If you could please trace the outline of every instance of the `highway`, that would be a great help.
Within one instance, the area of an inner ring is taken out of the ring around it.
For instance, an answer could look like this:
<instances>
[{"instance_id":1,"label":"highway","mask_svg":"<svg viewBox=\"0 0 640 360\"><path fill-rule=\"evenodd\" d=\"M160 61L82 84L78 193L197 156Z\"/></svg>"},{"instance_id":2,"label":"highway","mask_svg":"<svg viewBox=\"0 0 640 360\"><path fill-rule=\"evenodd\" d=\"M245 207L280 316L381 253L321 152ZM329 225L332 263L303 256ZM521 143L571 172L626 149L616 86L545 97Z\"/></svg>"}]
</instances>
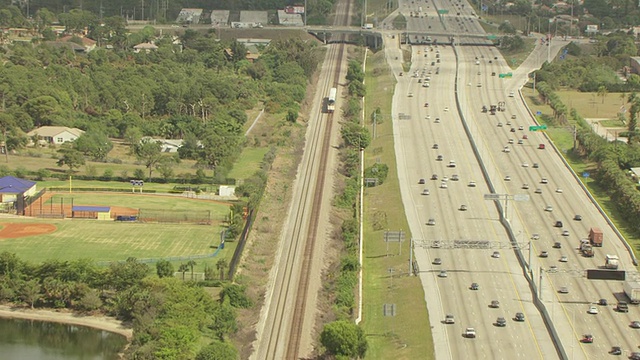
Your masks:
<instances>
[{"instance_id":1,"label":"highway","mask_svg":"<svg viewBox=\"0 0 640 360\"><path fill-rule=\"evenodd\" d=\"M387 58L398 81L393 101L394 133L402 198L416 246L415 254L431 319L437 359L559 358L538 312L531 302L532 294L513 250L500 250L500 258L491 258L494 249L458 249L432 248L433 241L484 240L507 244L509 240L495 205L482 197L489 191L462 125L461 116L465 119L496 192L510 195L527 194L529 201L509 202L506 215L519 243L531 243L533 268L536 281L542 279L542 298L569 359L600 359L608 356L611 346L620 346L628 353L638 348L638 331L629 327L630 321L640 319L638 307L631 307L628 314L616 313L614 307L622 291L622 282L586 280L584 270L603 266L605 253L620 256L622 269L635 270L626 249L592 203L543 133L527 131L535 121L527 111L519 91L529 72L539 66L547 57L547 47L537 44L534 54L516 70L511 70L496 49L484 47L458 47L459 65L458 94L461 106L457 109L454 89L456 60L453 48L440 46L432 52L427 46L412 46L412 70L400 76L401 69L399 43L385 37ZM604 230L604 247L595 249L595 258L583 258L576 249L593 225ZM428 7L417 2L408 6L401 2L402 12L415 11L421 5L429 18L449 5L449 17L456 8L448 1L436 1ZM505 111L493 115L481 112L482 107L505 102ZM602 298L608 299L609 306L598 306L599 314L587 314L589 306ZM476 339L462 338L465 327L474 327L478 335ZM413 31L427 23L423 18L415 18L408 30ZM456 323L450 326L441 323L449 312L456 317ZM584 344L579 341L584 334L593 334L594 344ZM554 39L550 52L554 56L564 43ZM461 16L474 18L469 6L460 7ZM507 326L503 328L494 325L498 316L507 318ZM526 322L512 321L515 312L524 312ZM479 31L472 19L461 31ZM446 16L443 29L459 22ZM500 309L488 308L491 299L500 301ZM449 177L446 188L439 188L443 176ZM511 71L514 77L503 79L497 75ZM468 290L472 282L479 283L479 291ZM542 250L549 252L549 258L537 257ZM560 287L567 287L569 294L558 294ZM437 277L441 270L447 270L447 278ZM563 228L553 227L557 219L563 222ZM523 256L529 261L528 248L524 245ZM441 265L432 264L436 257L443 259ZM452 159L456 162L456 168L446 167ZM572 220L577 213L583 217L581 221ZM427 76L430 87L421 87ZM556 242L561 242L561 249L551 247ZM455 173L459 176L458 182L450 179ZM435 219L435 225L426 225L429 219ZM476 181L476 187L469 187L469 181ZM467 205L467 211L459 211L461 205ZM567 256L567 262L559 262L561 256ZM539 144L546 144L546 150L538 149ZM425 188L429 190L429 195L420 195ZM435 173L440 180L430 180ZM440 63L435 59L439 50ZM418 184L423 177L426 184ZM550 205L553 211L544 211Z\"/></svg>"}]
</instances>

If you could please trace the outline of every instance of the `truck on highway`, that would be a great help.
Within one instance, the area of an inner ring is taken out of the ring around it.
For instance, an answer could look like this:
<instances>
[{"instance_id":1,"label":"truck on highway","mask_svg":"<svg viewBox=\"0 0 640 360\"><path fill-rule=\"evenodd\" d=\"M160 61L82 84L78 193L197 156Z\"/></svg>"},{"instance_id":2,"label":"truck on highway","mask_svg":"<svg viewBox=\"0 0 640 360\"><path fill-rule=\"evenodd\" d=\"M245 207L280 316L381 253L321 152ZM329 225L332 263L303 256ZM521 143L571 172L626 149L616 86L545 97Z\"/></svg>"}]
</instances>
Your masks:
<instances>
[{"instance_id":1,"label":"truck on highway","mask_svg":"<svg viewBox=\"0 0 640 360\"><path fill-rule=\"evenodd\" d=\"M626 281L623 286L624 291L627 296L629 297L631 305L632 304L640 304L640 282L636 281Z\"/></svg>"},{"instance_id":2,"label":"truck on highway","mask_svg":"<svg viewBox=\"0 0 640 360\"><path fill-rule=\"evenodd\" d=\"M619 263L619 259L617 255L606 254L605 257L605 268L608 269L618 269Z\"/></svg>"},{"instance_id":3,"label":"truck on highway","mask_svg":"<svg viewBox=\"0 0 640 360\"><path fill-rule=\"evenodd\" d=\"M593 257L594 255L593 249L589 241L589 240L584 239L582 240L581 241L580 250L583 256L586 257Z\"/></svg>"},{"instance_id":4,"label":"truck on highway","mask_svg":"<svg viewBox=\"0 0 640 360\"><path fill-rule=\"evenodd\" d=\"M590 244L596 247L602 247L603 239L603 233L601 229L596 227L592 227L590 230L589 235Z\"/></svg>"},{"instance_id":5,"label":"truck on highway","mask_svg":"<svg viewBox=\"0 0 640 360\"><path fill-rule=\"evenodd\" d=\"M373 23L368 23L364 24L362 28L365 29L373 29Z\"/></svg>"}]
</instances>

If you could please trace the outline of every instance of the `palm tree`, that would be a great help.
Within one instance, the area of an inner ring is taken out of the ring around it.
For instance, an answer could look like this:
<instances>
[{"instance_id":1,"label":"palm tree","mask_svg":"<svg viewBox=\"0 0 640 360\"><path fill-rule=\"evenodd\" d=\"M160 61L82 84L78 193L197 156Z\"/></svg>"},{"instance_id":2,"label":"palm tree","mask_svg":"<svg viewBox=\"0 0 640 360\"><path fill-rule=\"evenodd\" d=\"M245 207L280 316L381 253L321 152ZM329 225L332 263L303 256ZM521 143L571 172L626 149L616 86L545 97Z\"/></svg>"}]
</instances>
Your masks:
<instances>
[{"instance_id":1,"label":"palm tree","mask_svg":"<svg viewBox=\"0 0 640 360\"><path fill-rule=\"evenodd\" d=\"M194 272L193 270L196 263L194 260L189 260L187 263L187 264L190 268L191 272L191 279L193 282L194 276Z\"/></svg>"},{"instance_id":2,"label":"palm tree","mask_svg":"<svg viewBox=\"0 0 640 360\"><path fill-rule=\"evenodd\" d=\"M602 97L602 102L603 104L606 96L607 96L608 92L606 86L602 85L598 87L598 96Z\"/></svg>"},{"instance_id":3,"label":"palm tree","mask_svg":"<svg viewBox=\"0 0 640 360\"><path fill-rule=\"evenodd\" d=\"M189 268L187 264L181 264L178 270L180 271L178 272L182 272L182 279L184 282L185 278L185 274L189 269Z\"/></svg>"},{"instance_id":4,"label":"palm tree","mask_svg":"<svg viewBox=\"0 0 640 360\"><path fill-rule=\"evenodd\" d=\"M224 279L224 270L228 267L227 260L223 258L219 260L218 260L216 264L216 268L218 269L220 273L220 278L222 282Z\"/></svg>"}]
</instances>

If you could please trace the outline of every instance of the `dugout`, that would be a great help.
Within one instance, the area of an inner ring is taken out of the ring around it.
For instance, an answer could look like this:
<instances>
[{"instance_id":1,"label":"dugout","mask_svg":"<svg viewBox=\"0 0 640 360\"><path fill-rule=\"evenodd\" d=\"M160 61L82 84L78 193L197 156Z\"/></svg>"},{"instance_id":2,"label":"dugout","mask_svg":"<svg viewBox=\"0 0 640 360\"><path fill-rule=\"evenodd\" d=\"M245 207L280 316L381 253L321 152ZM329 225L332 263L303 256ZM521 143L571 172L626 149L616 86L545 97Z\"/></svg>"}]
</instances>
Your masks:
<instances>
[{"instance_id":1,"label":"dugout","mask_svg":"<svg viewBox=\"0 0 640 360\"><path fill-rule=\"evenodd\" d=\"M72 206L72 218L90 219L105 220L111 220L111 208L102 206Z\"/></svg>"}]
</instances>

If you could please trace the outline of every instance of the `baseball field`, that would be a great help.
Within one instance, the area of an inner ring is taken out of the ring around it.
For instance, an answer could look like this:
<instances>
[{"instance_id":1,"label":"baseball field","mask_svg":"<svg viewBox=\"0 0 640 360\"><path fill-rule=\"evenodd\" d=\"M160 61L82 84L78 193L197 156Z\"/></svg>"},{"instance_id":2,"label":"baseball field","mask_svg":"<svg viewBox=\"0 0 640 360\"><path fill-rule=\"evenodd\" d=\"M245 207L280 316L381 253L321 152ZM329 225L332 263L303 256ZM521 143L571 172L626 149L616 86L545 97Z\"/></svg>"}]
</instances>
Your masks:
<instances>
[{"instance_id":1,"label":"baseball field","mask_svg":"<svg viewBox=\"0 0 640 360\"><path fill-rule=\"evenodd\" d=\"M224 218L229 212L229 204L214 201L191 199L180 197L155 195L108 193L52 193L38 205L44 208L67 207L71 205L98 206L109 206L114 211L133 213L139 209L148 209L187 212L210 212L211 225L157 223L147 223L86 219L71 219L69 214L65 219L51 219L16 217L0 217L0 252L5 251L16 253L21 259L33 262L39 262L49 259L69 260L80 258L90 258L96 261L115 261L135 257L139 259L181 257L210 254L215 251L219 242ZM233 244L228 243L223 252L230 257L233 252ZM228 257L221 253L220 257Z\"/></svg>"}]
</instances>

